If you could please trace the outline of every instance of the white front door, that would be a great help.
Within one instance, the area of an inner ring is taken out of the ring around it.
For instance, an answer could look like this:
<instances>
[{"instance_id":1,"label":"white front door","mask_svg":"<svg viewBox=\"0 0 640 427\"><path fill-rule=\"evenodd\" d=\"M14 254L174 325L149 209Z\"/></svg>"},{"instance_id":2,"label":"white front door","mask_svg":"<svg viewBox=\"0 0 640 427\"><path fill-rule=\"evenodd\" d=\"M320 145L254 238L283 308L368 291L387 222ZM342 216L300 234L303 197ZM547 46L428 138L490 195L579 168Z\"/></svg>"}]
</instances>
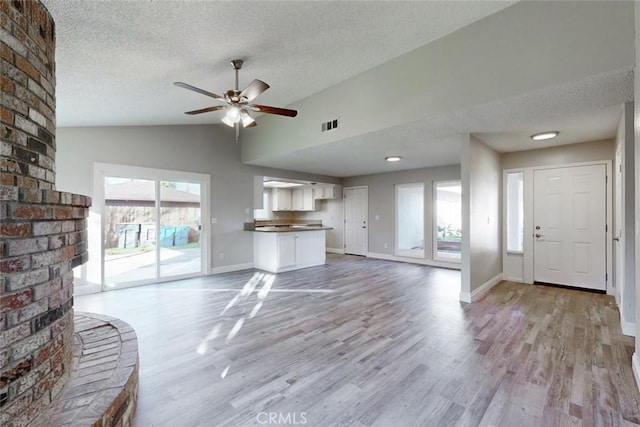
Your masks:
<instances>
[{"instance_id":1,"label":"white front door","mask_svg":"<svg viewBox=\"0 0 640 427\"><path fill-rule=\"evenodd\" d=\"M350 254L366 256L368 249L368 192L367 187L353 187L344 189L345 223L345 253Z\"/></svg>"},{"instance_id":2,"label":"white front door","mask_svg":"<svg viewBox=\"0 0 640 427\"><path fill-rule=\"evenodd\" d=\"M590 165L553 169L535 170L534 176L534 281L600 290L606 290L606 165Z\"/></svg>"}]
</instances>

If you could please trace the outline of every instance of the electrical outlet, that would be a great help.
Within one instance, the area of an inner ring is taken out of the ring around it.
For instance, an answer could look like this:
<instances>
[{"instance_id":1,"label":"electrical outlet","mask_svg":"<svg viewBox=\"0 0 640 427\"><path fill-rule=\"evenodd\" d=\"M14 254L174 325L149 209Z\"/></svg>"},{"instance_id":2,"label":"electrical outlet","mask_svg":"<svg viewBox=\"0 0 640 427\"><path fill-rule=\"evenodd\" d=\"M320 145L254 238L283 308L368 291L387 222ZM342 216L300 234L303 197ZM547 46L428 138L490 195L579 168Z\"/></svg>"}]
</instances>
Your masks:
<instances>
[{"instance_id":1,"label":"electrical outlet","mask_svg":"<svg viewBox=\"0 0 640 427\"><path fill-rule=\"evenodd\" d=\"M217 218L211 218L211 222L212 224L216 224L217 222Z\"/></svg>"}]
</instances>

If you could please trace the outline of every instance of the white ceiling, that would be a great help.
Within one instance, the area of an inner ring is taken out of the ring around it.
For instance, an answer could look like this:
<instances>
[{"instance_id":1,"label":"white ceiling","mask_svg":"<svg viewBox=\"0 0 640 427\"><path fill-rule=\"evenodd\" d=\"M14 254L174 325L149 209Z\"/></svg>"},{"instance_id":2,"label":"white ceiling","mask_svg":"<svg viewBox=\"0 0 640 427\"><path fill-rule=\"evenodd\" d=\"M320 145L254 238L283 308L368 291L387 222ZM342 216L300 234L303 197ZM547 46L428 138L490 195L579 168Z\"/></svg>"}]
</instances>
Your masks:
<instances>
[{"instance_id":1,"label":"white ceiling","mask_svg":"<svg viewBox=\"0 0 640 427\"><path fill-rule=\"evenodd\" d=\"M56 21L57 41L57 126L97 126L219 123L219 112L186 117L182 112L217 104L205 97L173 86L173 81L183 81L219 94L233 86L233 72L228 60L239 58L246 60L240 75L240 88L256 77L269 83L272 87L259 98L260 103L283 107L394 58L509 6L516 2L497 1L328 2L150 1L111 2L43 0ZM555 128L563 130L555 143L563 144L613 137L615 133L621 102L632 99L633 76L629 73L617 72L592 78L479 106L444 117L434 117L404 126L359 136L320 147L288 153L263 161L261 165L335 176L348 176L402 169L459 163L461 144L455 133L472 132L499 151L514 151L534 148L527 137L536 130ZM400 154L406 159L399 164L380 164L380 158L390 154Z\"/></svg>"}]
</instances>

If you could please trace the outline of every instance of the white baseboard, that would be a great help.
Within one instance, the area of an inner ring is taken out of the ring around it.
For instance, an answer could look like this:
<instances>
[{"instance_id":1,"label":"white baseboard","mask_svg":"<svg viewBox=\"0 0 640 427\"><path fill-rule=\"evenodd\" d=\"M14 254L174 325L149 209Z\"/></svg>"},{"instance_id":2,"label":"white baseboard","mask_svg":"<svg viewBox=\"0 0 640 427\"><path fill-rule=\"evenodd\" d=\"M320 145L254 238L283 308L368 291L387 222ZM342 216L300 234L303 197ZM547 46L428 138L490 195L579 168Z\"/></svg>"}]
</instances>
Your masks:
<instances>
[{"instance_id":1,"label":"white baseboard","mask_svg":"<svg viewBox=\"0 0 640 427\"><path fill-rule=\"evenodd\" d=\"M74 281L74 289L73 296L79 296L97 293L101 292L101 285L93 283L86 282L78 283L81 282L77 277Z\"/></svg>"},{"instance_id":2,"label":"white baseboard","mask_svg":"<svg viewBox=\"0 0 640 427\"><path fill-rule=\"evenodd\" d=\"M444 268L459 270L462 268L460 263L438 261L427 259L414 258L406 257L401 257L393 255L378 253L368 252L365 256L372 258L386 260L409 263Z\"/></svg>"},{"instance_id":3,"label":"white baseboard","mask_svg":"<svg viewBox=\"0 0 640 427\"><path fill-rule=\"evenodd\" d=\"M637 352L635 352L632 357L632 366L636 382L636 386L640 392L640 360L639 356Z\"/></svg>"},{"instance_id":4,"label":"white baseboard","mask_svg":"<svg viewBox=\"0 0 640 427\"><path fill-rule=\"evenodd\" d=\"M524 278L522 277L506 277L506 276L501 279L503 280L518 283L524 283Z\"/></svg>"},{"instance_id":5,"label":"white baseboard","mask_svg":"<svg viewBox=\"0 0 640 427\"><path fill-rule=\"evenodd\" d=\"M502 272L490 279L474 290L471 293L467 292L460 292L460 302L470 303L478 300L485 294L493 287L497 284L502 281Z\"/></svg>"},{"instance_id":6,"label":"white baseboard","mask_svg":"<svg viewBox=\"0 0 640 427\"><path fill-rule=\"evenodd\" d=\"M225 266L211 268L211 273L212 275L225 273L238 271L250 269L254 268L254 263L243 263L241 264L236 264Z\"/></svg>"},{"instance_id":7,"label":"white baseboard","mask_svg":"<svg viewBox=\"0 0 640 427\"><path fill-rule=\"evenodd\" d=\"M635 323L631 322L625 321L625 314L623 311L623 307L621 304L617 303L619 315L619 319L621 326L621 330L623 335L635 337L636 336Z\"/></svg>"},{"instance_id":8,"label":"white baseboard","mask_svg":"<svg viewBox=\"0 0 640 427\"><path fill-rule=\"evenodd\" d=\"M328 253L341 254L345 254L345 253L344 249L334 248L328 248L328 247L324 250Z\"/></svg>"},{"instance_id":9,"label":"white baseboard","mask_svg":"<svg viewBox=\"0 0 640 427\"><path fill-rule=\"evenodd\" d=\"M467 303L471 303L472 301L471 297L471 293L467 292L461 292L460 295L459 300L462 302Z\"/></svg>"},{"instance_id":10,"label":"white baseboard","mask_svg":"<svg viewBox=\"0 0 640 427\"><path fill-rule=\"evenodd\" d=\"M621 318L621 325L622 333L623 335L635 337L636 335L635 327L635 323L627 322L623 322Z\"/></svg>"}]
</instances>

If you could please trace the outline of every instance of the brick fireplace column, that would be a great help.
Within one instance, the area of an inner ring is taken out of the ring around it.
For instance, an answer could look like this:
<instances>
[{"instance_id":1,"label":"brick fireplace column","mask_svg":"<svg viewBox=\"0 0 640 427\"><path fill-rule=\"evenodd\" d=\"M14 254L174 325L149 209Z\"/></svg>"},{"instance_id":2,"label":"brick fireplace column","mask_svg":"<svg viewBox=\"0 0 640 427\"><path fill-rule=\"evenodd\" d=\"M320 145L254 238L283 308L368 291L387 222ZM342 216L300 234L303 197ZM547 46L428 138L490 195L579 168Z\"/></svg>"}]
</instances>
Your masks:
<instances>
[{"instance_id":1,"label":"brick fireplace column","mask_svg":"<svg viewBox=\"0 0 640 427\"><path fill-rule=\"evenodd\" d=\"M55 191L55 24L49 13L39 0L0 0L0 56L1 64L0 135L0 426L27 426L60 395L72 372L73 348L73 269L88 259L86 240L86 218L91 201L88 197Z\"/></svg>"}]
</instances>

